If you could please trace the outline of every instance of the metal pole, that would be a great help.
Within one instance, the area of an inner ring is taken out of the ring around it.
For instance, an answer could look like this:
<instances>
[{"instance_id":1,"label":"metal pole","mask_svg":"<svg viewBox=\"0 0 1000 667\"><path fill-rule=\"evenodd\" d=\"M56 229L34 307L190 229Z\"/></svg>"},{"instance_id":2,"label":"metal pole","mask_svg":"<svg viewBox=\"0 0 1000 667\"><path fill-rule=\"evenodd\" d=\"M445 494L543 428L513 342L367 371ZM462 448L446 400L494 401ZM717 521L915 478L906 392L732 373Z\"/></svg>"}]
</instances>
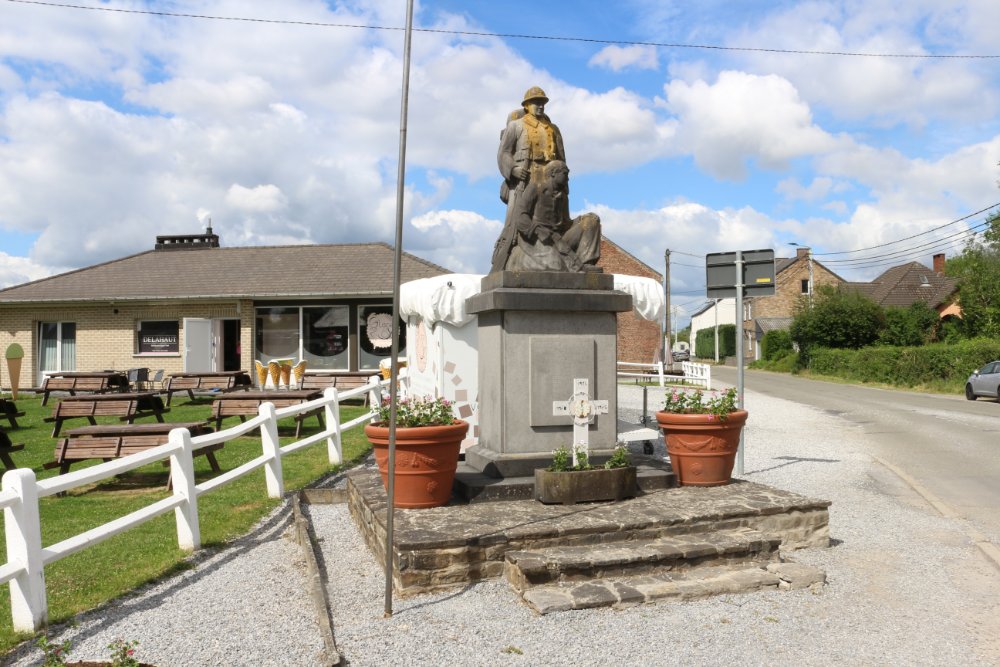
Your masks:
<instances>
[{"instance_id":1,"label":"metal pole","mask_svg":"<svg viewBox=\"0 0 1000 667\"><path fill-rule=\"evenodd\" d=\"M673 364L671 350L670 321L670 250L666 248L665 253L664 292L665 296L665 306L663 328L664 332L662 361L672 372Z\"/></svg>"},{"instance_id":2,"label":"metal pole","mask_svg":"<svg viewBox=\"0 0 1000 667\"><path fill-rule=\"evenodd\" d=\"M811 248L807 248L808 281L808 305L811 310L813 303L814 280L813 282L813 265Z\"/></svg>"},{"instance_id":3,"label":"metal pole","mask_svg":"<svg viewBox=\"0 0 1000 667\"><path fill-rule=\"evenodd\" d=\"M403 75L400 116L400 129L397 180L396 226L393 267L392 341L391 348L390 383L390 405L386 534L384 553L385 561L385 597L384 614L387 619L392 616L394 520L394 486L398 376L399 334L399 312L404 199L405 165L409 78L413 11L413 0L408 0L403 56Z\"/></svg>"},{"instance_id":4,"label":"metal pole","mask_svg":"<svg viewBox=\"0 0 1000 667\"><path fill-rule=\"evenodd\" d=\"M714 342L715 362L719 363L719 331L718 312L720 300L716 298L713 310L715 315Z\"/></svg>"},{"instance_id":5,"label":"metal pole","mask_svg":"<svg viewBox=\"0 0 1000 667\"><path fill-rule=\"evenodd\" d=\"M743 302L744 278L742 252L736 250L736 329L737 397L737 409L743 409L744 382L744 352L743 329ZM744 471L744 440L743 433L741 429L740 440L735 467L735 475L742 476Z\"/></svg>"}]
</instances>

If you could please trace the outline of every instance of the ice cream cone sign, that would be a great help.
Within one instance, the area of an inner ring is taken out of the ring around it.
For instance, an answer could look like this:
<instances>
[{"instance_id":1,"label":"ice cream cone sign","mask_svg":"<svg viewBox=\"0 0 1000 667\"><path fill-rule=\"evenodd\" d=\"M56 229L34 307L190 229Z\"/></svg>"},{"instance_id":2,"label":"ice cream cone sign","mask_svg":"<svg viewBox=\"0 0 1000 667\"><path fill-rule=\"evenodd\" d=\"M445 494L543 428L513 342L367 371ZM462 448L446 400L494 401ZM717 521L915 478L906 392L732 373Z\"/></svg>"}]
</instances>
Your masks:
<instances>
[{"instance_id":1,"label":"ice cream cone sign","mask_svg":"<svg viewBox=\"0 0 1000 667\"><path fill-rule=\"evenodd\" d=\"M18 397L19 380L22 360L24 354L23 348L17 343L13 343L8 346L5 354L10 380L12 397L15 401Z\"/></svg>"}]
</instances>

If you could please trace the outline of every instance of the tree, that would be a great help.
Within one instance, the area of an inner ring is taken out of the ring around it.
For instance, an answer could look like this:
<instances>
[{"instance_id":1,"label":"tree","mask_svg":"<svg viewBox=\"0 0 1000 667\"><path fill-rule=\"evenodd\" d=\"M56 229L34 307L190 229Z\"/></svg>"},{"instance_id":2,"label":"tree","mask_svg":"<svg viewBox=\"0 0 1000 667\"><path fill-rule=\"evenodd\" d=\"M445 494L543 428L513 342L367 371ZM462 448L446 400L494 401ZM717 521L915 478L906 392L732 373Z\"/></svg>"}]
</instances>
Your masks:
<instances>
[{"instance_id":1,"label":"tree","mask_svg":"<svg viewBox=\"0 0 1000 667\"><path fill-rule=\"evenodd\" d=\"M966 337L982 336L995 338L1000 337L1000 214L995 214L989 218L981 240L973 238L960 255L946 262L946 274L958 280L958 298L962 309L963 327Z\"/></svg>"},{"instance_id":2,"label":"tree","mask_svg":"<svg viewBox=\"0 0 1000 667\"><path fill-rule=\"evenodd\" d=\"M762 341L762 355L765 361L770 361L780 359L794 351L791 335L788 330L772 330L765 334Z\"/></svg>"},{"instance_id":3,"label":"tree","mask_svg":"<svg viewBox=\"0 0 1000 667\"><path fill-rule=\"evenodd\" d=\"M885 309L885 326L879 336L879 342L886 345L901 346L918 346L929 342L933 334L934 327L939 323L938 313L921 300L906 307L893 307Z\"/></svg>"},{"instance_id":4,"label":"tree","mask_svg":"<svg viewBox=\"0 0 1000 667\"><path fill-rule=\"evenodd\" d=\"M853 290L841 292L832 286L819 286L812 308L801 301L790 329L792 339L799 347L801 352L807 356L810 348L817 347L857 349L875 342L885 323L885 316L881 307L870 299Z\"/></svg>"}]
</instances>

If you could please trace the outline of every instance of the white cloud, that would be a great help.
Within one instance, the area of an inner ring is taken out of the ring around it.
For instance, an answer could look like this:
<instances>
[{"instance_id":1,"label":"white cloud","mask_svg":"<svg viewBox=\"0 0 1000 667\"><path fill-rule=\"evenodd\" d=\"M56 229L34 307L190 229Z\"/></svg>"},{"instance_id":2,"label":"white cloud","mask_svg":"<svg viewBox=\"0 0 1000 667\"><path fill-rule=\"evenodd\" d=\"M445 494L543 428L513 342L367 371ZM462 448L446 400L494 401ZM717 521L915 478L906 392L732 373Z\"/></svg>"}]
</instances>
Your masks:
<instances>
[{"instance_id":1,"label":"white cloud","mask_svg":"<svg viewBox=\"0 0 1000 667\"><path fill-rule=\"evenodd\" d=\"M252 188L247 188L237 184L232 184L225 197L225 202L235 209L250 212L274 213L285 209L288 205L288 199L279 187L272 184L258 185Z\"/></svg>"},{"instance_id":2,"label":"white cloud","mask_svg":"<svg viewBox=\"0 0 1000 667\"><path fill-rule=\"evenodd\" d=\"M0 289L14 285L43 278L67 269L61 267L52 267L39 264L28 258L24 257L12 256L0 251Z\"/></svg>"},{"instance_id":3,"label":"white cloud","mask_svg":"<svg viewBox=\"0 0 1000 667\"><path fill-rule=\"evenodd\" d=\"M773 169L782 168L793 158L826 152L836 145L835 139L813 123L809 107L800 99L796 90L787 80L775 75L759 76L733 71L720 72L716 83L672 81L665 86L666 104L679 118L677 134L679 144L693 155L698 165L720 178L739 179L745 177L747 160L754 160L762 166Z\"/></svg>"},{"instance_id":4,"label":"white cloud","mask_svg":"<svg viewBox=\"0 0 1000 667\"><path fill-rule=\"evenodd\" d=\"M459 210L440 210L436 211L430 211L413 219L412 224L417 230L427 231L433 228L445 227L452 232L461 233L475 233L487 230L498 232L502 226L502 222L488 219L476 212Z\"/></svg>"},{"instance_id":5,"label":"white cloud","mask_svg":"<svg viewBox=\"0 0 1000 667\"><path fill-rule=\"evenodd\" d=\"M851 188L847 183L838 182L828 176L820 176L814 178L808 185L804 186L795 178L782 179L778 184L776 190L790 200L801 200L811 202L822 200L834 193L841 193Z\"/></svg>"},{"instance_id":6,"label":"white cloud","mask_svg":"<svg viewBox=\"0 0 1000 667\"><path fill-rule=\"evenodd\" d=\"M656 47L640 45L621 46L609 45L601 50L592 57L588 64L593 67L601 67L617 72L630 68L652 70L658 69L659 61Z\"/></svg>"}]
</instances>

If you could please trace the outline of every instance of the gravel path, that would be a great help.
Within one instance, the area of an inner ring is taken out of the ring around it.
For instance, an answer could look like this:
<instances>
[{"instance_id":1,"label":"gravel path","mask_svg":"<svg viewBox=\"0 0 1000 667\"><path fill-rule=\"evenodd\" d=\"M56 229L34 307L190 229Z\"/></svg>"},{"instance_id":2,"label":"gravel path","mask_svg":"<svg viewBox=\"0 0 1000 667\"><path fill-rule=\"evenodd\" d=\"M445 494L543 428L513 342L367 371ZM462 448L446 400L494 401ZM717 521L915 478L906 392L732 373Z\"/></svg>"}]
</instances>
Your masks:
<instances>
[{"instance_id":1,"label":"gravel path","mask_svg":"<svg viewBox=\"0 0 1000 667\"><path fill-rule=\"evenodd\" d=\"M687 664L806 665L1000 665L1000 574L972 545L959 524L941 517L895 476L870 459L861 428L804 406L747 392L746 479L830 500L832 548L794 552L793 559L826 569L829 583L820 595L809 591L760 593L684 603L666 602L616 611L602 609L534 616L503 582L485 582L448 593L395 599L393 618L383 619L384 574L363 544L343 505L317 505L307 508L320 541L338 647L349 665L672 665ZM53 638L74 640L73 660L107 658L105 646L117 637L140 640L140 658L160 667L212 665L314 665L322 647L299 548L287 535L288 506L276 511L248 535L219 551L197 555L194 569L79 617L74 626L54 629ZM625 409L641 406L641 389L623 386L620 402ZM38 651L24 649L6 664L39 665ZM651 410L661 402L650 393ZM655 448L663 456L662 440Z\"/></svg>"}]
</instances>

